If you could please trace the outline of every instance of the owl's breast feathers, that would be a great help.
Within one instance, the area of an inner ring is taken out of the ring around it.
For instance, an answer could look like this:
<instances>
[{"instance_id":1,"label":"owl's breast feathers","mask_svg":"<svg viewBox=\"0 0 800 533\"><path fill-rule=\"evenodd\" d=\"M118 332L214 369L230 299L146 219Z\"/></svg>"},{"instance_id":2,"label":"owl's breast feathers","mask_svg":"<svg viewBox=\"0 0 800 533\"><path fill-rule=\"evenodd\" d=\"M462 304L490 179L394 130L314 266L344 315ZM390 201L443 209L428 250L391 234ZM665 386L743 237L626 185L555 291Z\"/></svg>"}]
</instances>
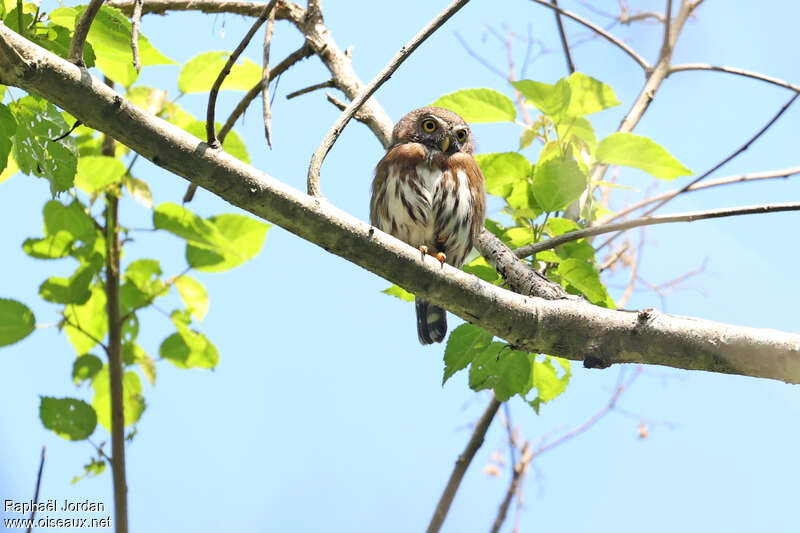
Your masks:
<instances>
[{"instance_id":1,"label":"owl's breast feathers","mask_svg":"<svg viewBox=\"0 0 800 533\"><path fill-rule=\"evenodd\" d=\"M448 263L460 267L473 245L484 223L485 215L484 177L471 154L464 152L449 154L436 151L429 152L424 145L417 143L404 143L391 148L378 164L372 189L370 220L373 225L416 247L424 245L446 254Z\"/></svg>"}]
</instances>

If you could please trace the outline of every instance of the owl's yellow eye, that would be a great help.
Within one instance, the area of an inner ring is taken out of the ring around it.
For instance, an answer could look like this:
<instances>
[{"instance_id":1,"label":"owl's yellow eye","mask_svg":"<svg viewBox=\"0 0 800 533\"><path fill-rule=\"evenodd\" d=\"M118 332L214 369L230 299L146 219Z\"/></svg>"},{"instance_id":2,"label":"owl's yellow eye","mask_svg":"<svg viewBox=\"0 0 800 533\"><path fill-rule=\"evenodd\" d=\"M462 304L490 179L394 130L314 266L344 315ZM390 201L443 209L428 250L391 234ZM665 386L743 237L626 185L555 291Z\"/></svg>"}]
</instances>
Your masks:
<instances>
[{"instance_id":1,"label":"owl's yellow eye","mask_svg":"<svg viewBox=\"0 0 800 533\"><path fill-rule=\"evenodd\" d=\"M463 142L466 140L467 136L466 130L458 130L456 133L456 138L458 142Z\"/></svg>"},{"instance_id":2,"label":"owl's yellow eye","mask_svg":"<svg viewBox=\"0 0 800 533\"><path fill-rule=\"evenodd\" d=\"M430 119L426 120L422 122L422 127L424 131L429 132L429 133L434 131L437 129L437 125L435 121Z\"/></svg>"}]
</instances>

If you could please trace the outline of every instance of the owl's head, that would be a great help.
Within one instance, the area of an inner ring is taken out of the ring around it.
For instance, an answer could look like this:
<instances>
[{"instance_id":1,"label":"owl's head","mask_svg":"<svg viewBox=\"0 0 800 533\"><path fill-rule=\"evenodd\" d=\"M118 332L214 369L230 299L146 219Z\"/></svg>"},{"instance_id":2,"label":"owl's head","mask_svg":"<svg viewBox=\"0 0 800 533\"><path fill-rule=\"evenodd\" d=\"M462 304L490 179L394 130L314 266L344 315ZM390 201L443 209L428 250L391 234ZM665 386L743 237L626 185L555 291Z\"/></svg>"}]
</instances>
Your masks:
<instances>
[{"instance_id":1,"label":"owl's head","mask_svg":"<svg viewBox=\"0 0 800 533\"><path fill-rule=\"evenodd\" d=\"M411 142L423 144L431 151L438 151L449 154L460 152L471 154L474 149L472 133L464 120L457 114L447 109L429 106L414 110L405 115L394 127L392 137L392 146Z\"/></svg>"}]
</instances>

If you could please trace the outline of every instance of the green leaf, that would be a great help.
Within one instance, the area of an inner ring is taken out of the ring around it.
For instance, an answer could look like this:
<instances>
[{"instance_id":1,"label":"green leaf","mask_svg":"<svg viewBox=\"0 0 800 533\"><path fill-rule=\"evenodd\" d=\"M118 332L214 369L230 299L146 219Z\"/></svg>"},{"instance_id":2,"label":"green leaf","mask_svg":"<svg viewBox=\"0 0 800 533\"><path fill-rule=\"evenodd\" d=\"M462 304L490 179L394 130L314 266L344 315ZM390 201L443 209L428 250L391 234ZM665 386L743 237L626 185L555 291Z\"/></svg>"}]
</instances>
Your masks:
<instances>
[{"instance_id":1,"label":"green leaf","mask_svg":"<svg viewBox=\"0 0 800 533\"><path fill-rule=\"evenodd\" d=\"M431 105L451 110L460 115L467 123L480 123L513 121L516 116L516 110L512 101L503 94L491 89L480 88L461 90L442 96Z\"/></svg>"},{"instance_id":2,"label":"green leaf","mask_svg":"<svg viewBox=\"0 0 800 533\"><path fill-rule=\"evenodd\" d=\"M217 349L202 333L189 329L185 322L180 318L180 314L173 313L173 321L178 331L165 339L159 349L159 355L180 368L214 368L219 360L219 354Z\"/></svg>"},{"instance_id":3,"label":"green leaf","mask_svg":"<svg viewBox=\"0 0 800 533\"><path fill-rule=\"evenodd\" d=\"M190 244L207 249L225 248L227 252L233 252L232 248L228 242L215 225L196 215L187 209L174 203L161 203L153 212L153 223L155 228L165 230L185 240Z\"/></svg>"},{"instance_id":4,"label":"green leaf","mask_svg":"<svg viewBox=\"0 0 800 533\"><path fill-rule=\"evenodd\" d=\"M579 72L574 72L569 77L567 81L570 88L570 100L567 114L573 116L582 116L600 111L610 107L620 105L613 90L610 86L595 79Z\"/></svg>"},{"instance_id":5,"label":"green leaf","mask_svg":"<svg viewBox=\"0 0 800 533\"><path fill-rule=\"evenodd\" d=\"M21 340L30 334L35 328L35 318L33 312L25 305L15 300L0 298L0 346L5 346L13 344Z\"/></svg>"},{"instance_id":6,"label":"green leaf","mask_svg":"<svg viewBox=\"0 0 800 533\"><path fill-rule=\"evenodd\" d=\"M139 364L145 376L151 385L155 385L156 373L156 363L143 349L133 342L127 342L122 345L122 355L124 363L128 365Z\"/></svg>"},{"instance_id":7,"label":"green leaf","mask_svg":"<svg viewBox=\"0 0 800 533\"><path fill-rule=\"evenodd\" d=\"M566 117L556 125L557 135L562 141L573 142L577 139L584 142L583 146L588 149L591 154L594 150L597 142L593 128L590 122L586 119L582 117Z\"/></svg>"},{"instance_id":8,"label":"green leaf","mask_svg":"<svg viewBox=\"0 0 800 533\"><path fill-rule=\"evenodd\" d=\"M6 167L0 174L0 183L4 182L12 176L19 172L19 167L17 164L12 151L9 155Z\"/></svg>"},{"instance_id":9,"label":"green leaf","mask_svg":"<svg viewBox=\"0 0 800 533\"><path fill-rule=\"evenodd\" d=\"M89 464L84 465L84 473L78 476L74 476L71 481L71 484L75 484L82 479L87 478L91 478L101 474L105 471L106 463L103 459L98 458L96 459L92 459Z\"/></svg>"},{"instance_id":10,"label":"green leaf","mask_svg":"<svg viewBox=\"0 0 800 533\"><path fill-rule=\"evenodd\" d=\"M79 385L86 381L91 379L102 369L103 365L102 361L97 356L90 354L85 354L78 357L73 364L72 377L74 384Z\"/></svg>"},{"instance_id":11,"label":"green leaf","mask_svg":"<svg viewBox=\"0 0 800 533\"><path fill-rule=\"evenodd\" d=\"M537 396L533 400L529 402L538 414L541 404L549 402L565 391L571 377L570 363L568 360L556 357L546 356L544 361L532 360L532 366L531 381L528 387L537 389ZM563 375L560 378L553 362L559 365L563 371Z\"/></svg>"},{"instance_id":12,"label":"green leaf","mask_svg":"<svg viewBox=\"0 0 800 533\"><path fill-rule=\"evenodd\" d=\"M208 311L209 306L208 295L206 290L202 283L191 277L186 275L182 275L175 280L175 284L187 310L197 319L198 323L202 322Z\"/></svg>"},{"instance_id":13,"label":"green leaf","mask_svg":"<svg viewBox=\"0 0 800 533\"><path fill-rule=\"evenodd\" d=\"M519 150L526 148L531 145L536 138L538 134L538 130L530 127L526 127L520 134L520 139Z\"/></svg>"},{"instance_id":14,"label":"green leaf","mask_svg":"<svg viewBox=\"0 0 800 533\"><path fill-rule=\"evenodd\" d=\"M508 349L509 345L501 342L494 342L485 350L478 354L472 362L469 380L470 388L476 391L492 388L498 401L506 401L516 394L523 394L530 379L531 369L531 363L527 353L521 351Z\"/></svg>"},{"instance_id":15,"label":"green leaf","mask_svg":"<svg viewBox=\"0 0 800 533\"><path fill-rule=\"evenodd\" d=\"M560 263L556 271L558 275L568 282L585 296L594 304L604 306L613 309L615 306L606 289L600 279L599 274L593 265L584 260L569 258Z\"/></svg>"},{"instance_id":16,"label":"green leaf","mask_svg":"<svg viewBox=\"0 0 800 533\"><path fill-rule=\"evenodd\" d=\"M36 96L26 96L10 104L10 108L16 118L17 126L14 143L14 157L22 172L45 178L49 181L52 195L67 190L72 186L77 167L77 147L74 139L69 136L55 143L49 140L63 134L69 127L54 105Z\"/></svg>"},{"instance_id":17,"label":"green leaf","mask_svg":"<svg viewBox=\"0 0 800 533\"><path fill-rule=\"evenodd\" d=\"M84 440L92 434L97 424L97 416L91 406L82 400L71 398L64 398L40 397L39 415L44 427L54 432L61 437L67 440Z\"/></svg>"},{"instance_id":18,"label":"green leaf","mask_svg":"<svg viewBox=\"0 0 800 533\"><path fill-rule=\"evenodd\" d=\"M149 209L153 209L153 202L151 190L146 182L133 177L129 175L125 175L123 178L123 183L133 198L141 205Z\"/></svg>"},{"instance_id":19,"label":"green leaf","mask_svg":"<svg viewBox=\"0 0 800 533\"><path fill-rule=\"evenodd\" d=\"M164 292L165 284L160 278L162 271L158 261L154 259L139 259L129 264L125 272L125 279L131 282L142 292L151 297L159 295Z\"/></svg>"},{"instance_id":20,"label":"green leaf","mask_svg":"<svg viewBox=\"0 0 800 533\"><path fill-rule=\"evenodd\" d=\"M553 159L536 166L534 177L533 192L537 202L544 211L557 211L565 208L574 201L578 199L586 188L587 180L574 160Z\"/></svg>"},{"instance_id":21,"label":"green leaf","mask_svg":"<svg viewBox=\"0 0 800 533\"><path fill-rule=\"evenodd\" d=\"M92 194L113 183L120 181L126 171L124 164L120 160L113 157L98 155L100 156L81 156L78 162L77 173L75 179L75 185L86 193Z\"/></svg>"},{"instance_id":22,"label":"green leaf","mask_svg":"<svg viewBox=\"0 0 800 533\"><path fill-rule=\"evenodd\" d=\"M92 294L89 288L91 282L96 271L92 264L80 266L70 278L51 277L41 284L39 291L39 295L45 300L53 303L72 304L76 304L81 305L86 303Z\"/></svg>"},{"instance_id":23,"label":"green leaf","mask_svg":"<svg viewBox=\"0 0 800 533\"><path fill-rule=\"evenodd\" d=\"M536 235L532 228L516 226L506 229L503 233L501 240L513 249L532 244L535 240Z\"/></svg>"},{"instance_id":24,"label":"green leaf","mask_svg":"<svg viewBox=\"0 0 800 533\"><path fill-rule=\"evenodd\" d=\"M222 70L231 54L226 51L212 51L199 54L185 63L181 70L178 80L178 87L181 92L186 93L206 92L210 91L215 81ZM221 85L221 90L234 90L247 91L260 82L263 72L262 68L249 59L245 58L237 61L232 67L230 72Z\"/></svg>"},{"instance_id":25,"label":"green leaf","mask_svg":"<svg viewBox=\"0 0 800 533\"><path fill-rule=\"evenodd\" d=\"M145 401L142 395L142 385L139 377L134 371L127 371L123 377L123 400L124 422L125 427L135 424L140 418L146 407ZM97 415L97 420L106 430L111 431L111 397L109 373L108 365L104 365L101 371L96 374L92 382L94 393L92 405Z\"/></svg>"},{"instance_id":26,"label":"green leaf","mask_svg":"<svg viewBox=\"0 0 800 533\"><path fill-rule=\"evenodd\" d=\"M533 186L526 181L521 181L514 184L510 194L506 197L506 201L513 210L512 215L517 221L520 218L533 220L543 211L534 197Z\"/></svg>"},{"instance_id":27,"label":"green leaf","mask_svg":"<svg viewBox=\"0 0 800 533\"><path fill-rule=\"evenodd\" d=\"M557 217L550 217L545 224L545 228L550 236L558 236L568 232L575 231L581 229L580 225L574 220Z\"/></svg>"},{"instance_id":28,"label":"green leaf","mask_svg":"<svg viewBox=\"0 0 800 533\"><path fill-rule=\"evenodd\" d=\"M40 29L30 38L35 42L44 48L64 59L68 58L72 32L66 27L51 22L45 29ZM93 48L90 43L86 42L83 50L84 60L87 68L91 68L95 66L95 61L96 57ZM28 37L28 32L25 37Z\"/></svg>"},{"instance_id":29,"label":"green leaf","mask_svg":"<svg viewBox=\"0 0 800 533\"><path fill-rule=\"evenodd\" d=\"M396 285L392 285L392 286L380 292L388 295L393 296L402 300L411 302L415 301L415 296L411 293L400 287Z\"/></svg>"},{"instance_id":30,"label":"green leaf","mask_svg":"<svg viewBox=\"0 0 800 533\"><path fill-rule=\"evenodd\" d=\"M685 167L662 147L649 138L629 133L623 133L617 132L610 135L598 143L596 155L598 161L605 164L613 164L637 168L642 170L659 179L670 180L692 174L692 171Z\"/></svg>"},{"instance_id":31,"label":"green leaf","mask_svg":"<svg viewBox=\"0 0 800 533\"><path fill-rule=\"evenodd\" d=\"M96 58L96 66L110 78L126 87L130 86L137 78L138 74L133 67L133 58L130 44L132 27L129 19L118 10L104 5L97 14L90 28L87 40L93 47ZM156 65L175 64L173 61L163 55L151 45L146 37L140 33L138 42L140 62L144 66ZM74 8L63 8L57 9L50 13L50 19L58 24L74 30L76 19L84 12L85 6L78 6Z\"/></svg>"},{"instance_id":32,"label":"green leaf","mask_svg":"<svg viewBox=\"0 0 800 533\"><path fill-rule=\"evenodd\" d=\"M42 238L29 238L24 241L23 245L23 249L26 254L37 259L56 259L64 257L70 254L74 240L74 236L67 231L59 231L55 234Z\"/></svg>"},{"instance_id":33,"label":"green leaf","mask_svg":"<svg viewBox=\"0 0 800 533\"><path fill-rule=\"evenodd\" d=\"M482 256L478 256L470 262L462 266L463 271L473 274L487 282L495 284L502 281L502 277Z\"/></svg>"},{"instance_id":34,"label":"green leaf","mask_svg":"<svg viewBox=\"0 0 800 533\"><path fill-rule=\"evenodd\" d=\"M223 214L207 218L207 222L215 228L216 233L223 239L222 243L213 248L200 248L189 242L186 249L186 258L189 265L198 270L208 272L220 272L228 270L240 265L257 255L263 245L267 232L271 225L246 216L235 214Z\"/></svg>"},{"instance_id":35,"label":"green leaf","mask_svg":"<svg viewBox=\"0 0 800 533\"><path fill-rule=\"evenodd\" d=\"M13 115L7 106L0 104L0 171L4 170L7 166L8 162L8 158L12 148L12 142L17 130L18 125Z\"/></svg>"},{"instance_id":36,"label":"green leaf","mask_svg":"<svg viewBox=\"0 0 800 533\"><path fill-rule=\"evenodd\" d=\"M65 307L64 316L66 321L65 330L69 340L78 354L88 353L97 343L94 339L102 340L107 331L106 295L102 286L94 285L91 289L91 297L82 305L69 304ZM73 327L71 323L78 327Z\"/></svg>"},{"instance_id":37,"label":"green leaf","mask_svg":"<svg viewBox=\"0 0 800 533\"><path fill-rule=\"evenodd\" d=\"M520 181L527 180L531 173L531 164L525 157L515 152L498 153L478 154L475 158L480 167L485 179L486 191L491 194L502 197L508 196L511 192L514 184Z\"/></svg>"},{"instance_id":38,"label":"green leaf","mask_svg":"<svg viewBox=\"0 0 800 533\"><path fill-rule=\"evenodd\" d=\"M231 155L244 162L250 164L250 159L246 147L241 137L234 131L229 131L224 140L222 145L223 149ZM206 139L206 121L193 120L192 122L182 126L187 132L201 139ZM221 123L215 122L217 133L222 127Z\"/></svg>"},{"instance_id":39,"label":"green leaf","mask_svg":"<svg viewBox=\"0 0 800 533\"><path fill-rule=\"evenodd\" d=\"M76 200L67 206L56 200L51 200L46 203L43 210L43 214L45 230L45 234L49 236L54 235L63 230L69 233L73 238L87 242L92 240L100 235L100 230L95 226L92 218L85 212L82 204Z\"/></svg>"},{"instance_id":40,"label":"green leaf","mask_svg":"<svg viewBox=\"0 0 800 533\"><path fill-rule=\"evenodd\" d=\"M542 113L552 118L556 119L567 110L570 104L571 91L569 83L564 78L553 85L529 80L513 81L510 83L525 97L526 101L538 108Z\"/></svg>"},{"instance_id":41,"label":"green leaf","mask_svg":"<svg viewBox=\"0 0 800 533\"><path fill-rule=\"evenodd\" d=\"M443 386L452 375L468 366L478 354L482 353L491 343L493 336L489 333L478 327L470 324L462 324L450 333L447 343L444 358L445 366L443 380Z\"/></svg>"}]
</instances>

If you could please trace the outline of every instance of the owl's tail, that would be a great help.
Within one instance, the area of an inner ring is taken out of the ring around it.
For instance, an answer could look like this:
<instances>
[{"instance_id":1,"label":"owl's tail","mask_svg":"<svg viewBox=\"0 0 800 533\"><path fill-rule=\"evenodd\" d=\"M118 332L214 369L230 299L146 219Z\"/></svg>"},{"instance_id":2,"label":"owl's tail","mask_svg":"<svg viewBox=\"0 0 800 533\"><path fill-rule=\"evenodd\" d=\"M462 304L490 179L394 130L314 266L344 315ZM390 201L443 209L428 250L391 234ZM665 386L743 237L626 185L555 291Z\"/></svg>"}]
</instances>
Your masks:
<instances>
[{"instance_id":1,"label":"owl's tail","mask_svg":"<svg viewBox=\"0 0 800 533\"><path fill-rule=\"evenodd\" d=\"M416 298L416 310L418 337L421 344L426 345L435 342L441 342L444 338L447 332L446 311L424 300Z\"/></svg>"}]
</instances>

